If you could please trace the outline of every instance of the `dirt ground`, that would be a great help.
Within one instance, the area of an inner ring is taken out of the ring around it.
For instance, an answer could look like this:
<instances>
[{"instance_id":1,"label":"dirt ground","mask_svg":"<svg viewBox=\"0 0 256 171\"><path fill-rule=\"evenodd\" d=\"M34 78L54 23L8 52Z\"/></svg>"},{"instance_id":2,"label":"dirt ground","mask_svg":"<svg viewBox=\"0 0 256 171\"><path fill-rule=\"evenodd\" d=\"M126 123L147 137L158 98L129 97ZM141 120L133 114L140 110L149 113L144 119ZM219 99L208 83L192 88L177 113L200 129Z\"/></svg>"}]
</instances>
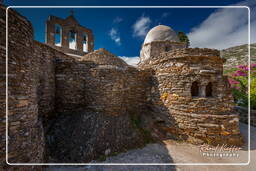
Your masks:
<instances>
[{"instance_id":1,"label":"dirt ground","mask_svg":"<svg viewBox=\"0 0 256 171\"><path fill-rule=\"evenodd\" d=\"M121 165L88 166L82 166L78 167L70 166L64 166L60 167L52 166L46 169L46 171L196 171L239 171L255 171L256 165L256 128L251 126L251 161L249 165L244 164L243 166L235 165L225 165L224 163L232 164L247 163L248 159L248 134L247 130L249 126L241 123L240 125L242 134L245 141L245 145L239 150L234 152L234 156L230 157L212 157L206 156L206 153L200 153L200 146L198 146L182 142L178 142L167 140L162 143L150 144L143 148L139 149L131 150L125 153L118 154L117 156L109 157L103 162L104 164L109 163L146 163L150 164L155 163L177 163L175 164L184 163L200 163L204 164L211 163L223 163L219 166L213 165L209 166L205 165L196 166L192 165L177 165L173 166L167 165L150 165L146 166L136 165L126 165L120 166ZM95 161L91 163L97 163Z\"/></svg>"}]
</instances>

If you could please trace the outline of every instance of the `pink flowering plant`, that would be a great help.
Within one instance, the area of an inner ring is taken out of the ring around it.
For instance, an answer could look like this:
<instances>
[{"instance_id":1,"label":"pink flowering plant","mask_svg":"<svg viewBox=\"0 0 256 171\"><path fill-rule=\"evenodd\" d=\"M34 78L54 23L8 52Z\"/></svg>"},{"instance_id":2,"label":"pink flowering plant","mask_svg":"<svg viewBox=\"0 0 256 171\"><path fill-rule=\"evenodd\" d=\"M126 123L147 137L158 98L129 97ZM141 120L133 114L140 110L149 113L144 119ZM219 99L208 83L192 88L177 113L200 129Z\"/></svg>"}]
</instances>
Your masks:
<instances>
[{"instance_id":1,"label":"pink flowering plant","mask_svg":"<svg viewBox=\"0 0 256 171\"><path fill-rule=\"evenodd\" d=\"M232 89L232 91L235 101L237 104L238 105L247 107L248 105L248 73L249 67L246 65L240 65L233 69L231 74L229 74L229 79L228 79ZM250 96L251 108L256 109L256 64L251 64L250 69L251 72L250 77L251 75Z\"/></svg>"}]
</instances>

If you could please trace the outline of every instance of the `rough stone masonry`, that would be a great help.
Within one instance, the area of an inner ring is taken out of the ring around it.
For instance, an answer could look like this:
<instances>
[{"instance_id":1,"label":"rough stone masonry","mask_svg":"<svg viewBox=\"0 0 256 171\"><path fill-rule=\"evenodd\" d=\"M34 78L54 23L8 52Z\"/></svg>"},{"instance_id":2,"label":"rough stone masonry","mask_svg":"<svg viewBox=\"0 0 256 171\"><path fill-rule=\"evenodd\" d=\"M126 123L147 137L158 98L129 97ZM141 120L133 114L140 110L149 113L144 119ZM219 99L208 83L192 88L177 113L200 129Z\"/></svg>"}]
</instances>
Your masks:
<instances>
[{"instance_id":1,"label":"rough stone masonry","mask_svg":"<svg viewBox=\"0 0 256 171\"><path fill-rule=\"evenodd\" d=\"M142 47L140 64L137 68L129 65L113 54L104 49L93 50L94 45L92 31L79 25L73 16L63 19L51 16L47 23L47 44L34 41L32 25L27 19L10 8L8 12L8 111L6 111L5 76L6 54L5 34L6 28L5 14L6 7L0 6L1 37L0 56L1 60L0 105L0 131L1 135L0 154L1 168L26 170L32 167L10 167L2 165L5 161L5 138L6 112L8 116L8 163L25 163L60 162L70 163L79 162L88 162L94 159L142 146L152 139L170 138L186 140L192 143L207 143L215 145L222 143L241 145L242 141L239 129L239 121L238 114L233 110L234 104L227 78L222 75L224 61L219 55L219 51L210 49L186 48L185 44L179 42L176 33L169 27L160 25L152 29L148 34ZM76 43L75 50L69 48L67 39L71 38ZM54 44L56 34L61 34L61 46ZM58 29L54 30L54 24L59 24ZM41 170L41 167L34 167L33 170Z\"/></svg>"}]
</instances>

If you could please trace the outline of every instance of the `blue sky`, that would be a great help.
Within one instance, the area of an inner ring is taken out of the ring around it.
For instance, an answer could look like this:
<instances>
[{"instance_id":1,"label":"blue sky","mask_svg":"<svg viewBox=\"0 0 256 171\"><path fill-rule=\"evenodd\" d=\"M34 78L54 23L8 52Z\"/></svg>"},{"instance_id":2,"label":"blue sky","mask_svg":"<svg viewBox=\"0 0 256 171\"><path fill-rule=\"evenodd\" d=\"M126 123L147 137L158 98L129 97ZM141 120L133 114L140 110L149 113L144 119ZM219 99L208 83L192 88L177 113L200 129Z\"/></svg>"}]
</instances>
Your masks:
<instances>
[{"instance_id":1,"label":"blue sky","mask_svg":"<svg viewBox=\"0 0 256 171\"><path fill-rule=\"evenodd\" d=\"M209 8L205 9L186 9L182 8L176 9L144 9L146 8L132 9L123 8L117 9L103 9L95 8L93 9L85 8L83 9L74 9L74 14L80 24L93 30L95 41L95 49L105 48L118 56L132 57L139 56L139 51L148 30L153 27L159 24L163 24L171 27L176 31L184 31L190 38L192 47L205 47L221 49L241 44L247 43L247 26L248 22L247 13L247 9L213 9ZM254 0L245 1L233 0L200 0L194 1L182 0L178 1L158 0L128 0L116 1L96 0L92 1L72 0L53 1L47 0L42 1L28 0L24 1L12 0L6 0L5 5L60 5L64 6L69 5L142 5L185 5L189 6L202 5L248 5L253 9L252 16L252 26L256 25L255 18L255 8L256 4ZM20 8L18 11L30 20L34 28L34 35L36 40L44 43L45 23L49 15L54 15L65 19L70 13L71 9L45 8L36 9ZM254 37L252 42L255 42Z\"/></svg>"}]
</instances>

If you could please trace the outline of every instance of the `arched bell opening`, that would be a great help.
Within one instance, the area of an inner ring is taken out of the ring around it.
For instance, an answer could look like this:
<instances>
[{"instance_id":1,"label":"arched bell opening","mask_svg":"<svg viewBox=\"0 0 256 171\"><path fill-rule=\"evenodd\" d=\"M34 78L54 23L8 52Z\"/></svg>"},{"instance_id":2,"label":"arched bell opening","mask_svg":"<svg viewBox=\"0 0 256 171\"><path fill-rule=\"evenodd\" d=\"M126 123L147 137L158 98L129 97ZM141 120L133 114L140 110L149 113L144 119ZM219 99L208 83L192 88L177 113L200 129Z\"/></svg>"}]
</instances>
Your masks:
<instances>
[{"instance_id":1,"label":"arched bell opening","mask_svg":"<svg viewBox=\"0 0 256 171\"><path fill-rule=\"evenodd\" d=\"M76 50L77 48L77 34L74 30L70 30L69 33L69 37L68 35L69 39L69 48L72 49Z\"/></svg>"},{"instance_id":2,"label":"arched bell opening","mask_svg":"<svg viewBox=\"0 0 256 171\"><path fill-rule=\"evenodd\" d=\"M57 46L62 46L61 38L62 36L62 29L60 25L59 24L55 24L54 40L54 45Z\"/></svg>"}]
</instances>

